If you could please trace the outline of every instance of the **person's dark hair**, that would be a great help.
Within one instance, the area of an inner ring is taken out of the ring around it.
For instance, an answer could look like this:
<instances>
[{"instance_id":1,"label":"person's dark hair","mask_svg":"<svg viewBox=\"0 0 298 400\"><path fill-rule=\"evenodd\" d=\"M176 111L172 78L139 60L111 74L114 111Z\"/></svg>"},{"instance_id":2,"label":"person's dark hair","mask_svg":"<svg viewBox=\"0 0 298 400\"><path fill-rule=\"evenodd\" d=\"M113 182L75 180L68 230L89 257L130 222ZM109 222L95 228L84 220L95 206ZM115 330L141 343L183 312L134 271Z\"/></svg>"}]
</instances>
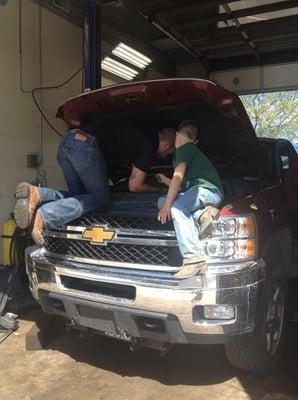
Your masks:
<instances>
[{"instance_id":1,"label":"person's dark hair","mask_svg":"<svg viewBox=\"0 0 298 400\"><path fill-rule=\"evenodd\" d=\"M186 120L186 121L181 122L178 127L178 132L183 134L187 136L190 140L195 141L197 140L199 130L197 125L194 121L190 120Z\"/></svg>"},{"instance_id":2,"label":"person's dark hair","mask_svg":"<svg viewBox=\"0 0 298 400\"><path fill-rule=\"evenodd\" d=\"M176 133L175 129L171 128L163 128L159 133L160 140L166 141L167 142L174 146Z\"/></svg>"}]
</instances>

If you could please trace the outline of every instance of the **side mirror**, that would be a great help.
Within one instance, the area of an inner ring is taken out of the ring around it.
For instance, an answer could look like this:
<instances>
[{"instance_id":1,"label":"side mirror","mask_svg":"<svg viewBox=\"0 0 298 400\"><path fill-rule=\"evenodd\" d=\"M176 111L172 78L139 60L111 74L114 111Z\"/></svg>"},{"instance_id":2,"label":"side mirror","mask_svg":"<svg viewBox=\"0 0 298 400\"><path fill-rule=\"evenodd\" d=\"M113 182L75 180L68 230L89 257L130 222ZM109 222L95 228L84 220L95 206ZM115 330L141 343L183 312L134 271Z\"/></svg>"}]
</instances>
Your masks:
<instances>
[{"instance_id":1,"label":"side mirror","mask_svg":"<svg viewBox=\"0 0 298 400\"><path fill-rule=\"evenodd\" d=\"M281 161L282 170L288 170L290 167L289 157L287 156L282 156L280 157Z\"/></svg>"}]
</instances>

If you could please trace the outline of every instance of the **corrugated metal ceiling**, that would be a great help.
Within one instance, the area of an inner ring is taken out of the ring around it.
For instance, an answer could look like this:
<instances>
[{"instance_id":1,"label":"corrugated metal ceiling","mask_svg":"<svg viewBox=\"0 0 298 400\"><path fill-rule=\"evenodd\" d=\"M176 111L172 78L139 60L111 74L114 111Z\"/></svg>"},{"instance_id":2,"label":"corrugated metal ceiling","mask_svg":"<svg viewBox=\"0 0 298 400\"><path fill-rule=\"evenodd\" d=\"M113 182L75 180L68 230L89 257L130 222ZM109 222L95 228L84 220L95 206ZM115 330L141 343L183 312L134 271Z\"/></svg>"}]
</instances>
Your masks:
<instances>
[{"instance_id":1,"label":"corrugated metal ceiling","mask_svg":"<svg viewBox=\"0 0 298 400\"><path fill-rule=\"evenodd\" d=\"M117 43L119 34L129 39L130 43L134 41L148 50L156 50L155 57L163 58L163 62L177 65L192 62L197 58L202 60L208 67L210 71L227 68L237 68L243 66L257 65L298 60L298 0L198 0L102 0L102 7L104 28L102 33ZM64 15L78 24L82 24L84 0L71 0L70 14ZM55 9L51 0L40 0L40 2L50 8ZM178 45L173 38L178 40L183 46ZM169 37L161 30L168 31ZM62 15L61 10L55 10Z\"/></svg>"}]
</instances>

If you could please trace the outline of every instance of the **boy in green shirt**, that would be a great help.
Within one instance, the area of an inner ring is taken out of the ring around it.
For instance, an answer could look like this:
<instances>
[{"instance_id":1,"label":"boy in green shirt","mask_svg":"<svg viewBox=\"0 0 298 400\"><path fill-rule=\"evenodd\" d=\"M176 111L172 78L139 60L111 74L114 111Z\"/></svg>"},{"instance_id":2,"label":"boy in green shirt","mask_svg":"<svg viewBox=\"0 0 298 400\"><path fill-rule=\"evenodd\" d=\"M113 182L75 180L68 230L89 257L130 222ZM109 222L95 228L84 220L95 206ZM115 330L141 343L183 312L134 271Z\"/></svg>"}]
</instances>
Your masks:
<instances>
[{"instance_id":1,"label":"boy in green shirt","mask_svg":"<svg viewBox=\"0 0 298 400\"><path fill-rule=\"evenodd\" d=\"M160 198L158 202L158 206L160 210L157 218L163 224L172 218L173 220L180 252L183 258L183 267L173 276L180 279L198 274L206 271L206 263L202 246L199 236L199 227L192 215L197 211L211 205L215 207L219 206L223 199L223 191L220 179L214 167L207 157L196 147L197 139L198 129L194 122L190 121L184 121L179 125L175 143L176 151L174 155L174 165L175 169L171 180L162 174L157 174L156 178L160 183L164 183L169 187L167 195Z\"/></svg>"}]
</instances>

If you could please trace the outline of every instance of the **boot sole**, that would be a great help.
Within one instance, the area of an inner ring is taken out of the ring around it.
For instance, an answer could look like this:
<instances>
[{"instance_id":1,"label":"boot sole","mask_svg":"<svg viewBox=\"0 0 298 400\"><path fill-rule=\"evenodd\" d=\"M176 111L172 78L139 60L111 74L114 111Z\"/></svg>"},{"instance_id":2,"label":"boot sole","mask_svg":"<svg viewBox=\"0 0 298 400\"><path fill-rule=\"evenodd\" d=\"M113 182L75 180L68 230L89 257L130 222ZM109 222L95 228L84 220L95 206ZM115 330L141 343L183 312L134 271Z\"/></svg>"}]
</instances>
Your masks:
<instances>
[{"instance_id":1,"label":"boot sole","mask_svg":"<svg viewBox=\"0 0 298 400\"><path fill-rule=\"evenodd\" d=\"M173 276L173 278L178 279L182 279L189 278L194 276L201 275L205 274L207 271L207 266L205 262L201 267L194 270L192 272L180 274L179 276L179 272L181 271L176 272ZM182 272L183 268L183 266L181 270Z\"/></svg>"},{"instance_id":2,"label":"boot sole","mask_svg":"<svg viewBox=\"0 0 298 400\"><path fill-rule=\"evenodd\" d=\"M178 272L175 274L173 276L174 279L183 279L190 278L196 276L202 275L206 273L206 272L195 271L195 272L189 274L181 275L175 275L179 273Z\"/></svg>"},{"instance_id":3,"label":"boot sole","mask_svg":"<svg viewBox=\"0 0 298 400\"><path fill-rule=\"evenodd\" d=\"M37 213L35 220L33 228L31 234L34 241L39 247L43 247L45 244L45 242L43 236L44 227L42 219ZM41 220L42 226L38 228L36 225L37 223L38 225L38 220L41 218Z\"/></svg>"},{"instance_id":4,"label":"boot sole","mask_svg":"<svg viewBox=\"0 0 298 400\"><path fill-rule=\"evenodd\" d=\"M207 206L202 212L199 217L199 221L205 217L203 216L209 215L209 219L208 223L204 222L200 224L200 229L199 238L202 239L206 238L208 236L212 233L213 226L213 222L218 219L220 212L221 211L212 206Z\"/></svg>"},{"instance_id":5,"label":"boot sole","mask_svg":"<svg viewBox=\"0 0 298 400\"><path fill-rule=\"evenodd\" d=\"M15 196L18 199L26 199L30 197L30 184L26 183L27 182L23 182L19 184L16 189Z\"/></svg>"},{"instance_id":6,"label":"boot sole","mask_svg":"<svg viewBox=\"0 0 298 400\"><path fill-rule=\"evenodd\" d=\"M34 241L37 246L42 247L45 245L45 242L43 238L41 238L41 239L37 237L37 236L34 232L33 230L32 232L32 237Z\"/></svg>"},{"instance_id":7,"label":"boot sole","mask_svg":"<svg viewBox=\"0 0 298 400\"><path fill-rule=\"evenodd\" d=\"M29 216L29 206L28 199L24 198L20 198L22 199L18 199L14 208L14 216L17 226L22 229L27 229L30 225L31 222Z\"/></svg>"}]
</instances>

